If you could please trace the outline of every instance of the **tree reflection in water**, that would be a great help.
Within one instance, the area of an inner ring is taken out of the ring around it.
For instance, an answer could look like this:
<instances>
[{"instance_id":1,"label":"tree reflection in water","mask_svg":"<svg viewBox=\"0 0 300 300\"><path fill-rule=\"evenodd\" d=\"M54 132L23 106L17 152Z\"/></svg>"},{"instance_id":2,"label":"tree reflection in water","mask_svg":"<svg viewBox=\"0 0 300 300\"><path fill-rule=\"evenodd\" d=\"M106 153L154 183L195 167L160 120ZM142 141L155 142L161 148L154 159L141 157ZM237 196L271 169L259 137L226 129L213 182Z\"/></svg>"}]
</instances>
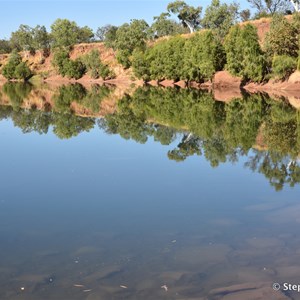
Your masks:
<instances>
[{"instance_id":1,"label":"tree reflection in water","mask_svg":"<svg viewBox=\"0 0 300 300\"><path fill-rule=\"evenodd\" d=\"M55 134L60 138L70 138L82 132L91 130L97 121L100 128L109 134L117 134L126 139L131 139L141 143L146 143L149 137L163 145L173 145L167 154L169 159L181 162L194 155L203 155L212 167L217 167L220 163L235 162L242 156L247 156L246 167L256 172L262 173L276 190L280 190L286 185L293 186L300 182L300 164L298 158L300 150L300 123L299 112L284 101L276 101L263 94L250 95L245 93L242 99L234 99L228 103L216 101L211 93L205 91L173 88L141 87L137 89L133 95L125 95L118 103L117 111L99 119L75 115L70 105L75 102L93 112L98 112L102 100L110 95L113 89L101 86L92 86L89 90L78 84L69 85L60 87L53 97L54 108L50 111L34 109L20 109L24 99L29 96L32 86L20 84L10 83L3 86L0 96L5 94L10 100L11 106L0 106L0 119L12 119L14 125L20 127L25 134L34 131L44 135L52 125Z\"/></svg>"}]
</instances>

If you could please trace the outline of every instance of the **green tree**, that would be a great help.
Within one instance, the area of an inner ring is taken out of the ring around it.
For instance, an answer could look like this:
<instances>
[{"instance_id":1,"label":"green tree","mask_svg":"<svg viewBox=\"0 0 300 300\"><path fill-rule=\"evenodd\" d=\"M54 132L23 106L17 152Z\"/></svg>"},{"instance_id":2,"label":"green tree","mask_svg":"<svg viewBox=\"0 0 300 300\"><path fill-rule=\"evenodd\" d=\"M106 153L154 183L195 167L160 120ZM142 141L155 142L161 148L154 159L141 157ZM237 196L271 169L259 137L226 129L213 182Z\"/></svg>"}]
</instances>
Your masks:
<instances>
[{"instance_id":1,"label":"green tree","mask_svg":"<svg viewBox=\"0 0 300 300\"><path fill-rule=\"evenodd\" d=\"M164 40L154 45L153 48L150 48L147 54L147 59L149 62L149 71L151 75L151 79L161 80L166 79L170 79L176 81L183 79L184 59L184 48L186 40L182 37L178 36L174 36L168 40Z\"/></svg>"},{"instance_id":2,"label":"green tree","mask_svg":"<svg viewBox=\"0 0 300 300\"><path fill-rule=\"evenodd\" d=\"M110 26L107 30L105 34L104 41L105 46L111 48L115 49L115 45L116 37L117 39L116 33L118 29L118 27L116 26Z\"/></svg>"},{"instance_id":3,"label":"green tree","mask_svg":"<svg viewBox=\"0 0 300 300\"><path fill-rule=\"evenodd\" d=\"M75 45L73 44L90 42L93 36L93 32L90 28L86 26L81 28L76 24L76 22L65 19L57 19L51 26L51 35L54 47L69 47Z\"/></svg>"},{"instance_id":4,"label":"green tree","mask_svg":"<svg viewBox=\"0 0 300 300\"><path fill-rule=\"evenodd\" d=\"M91 77L95 79L99 78L100 77L104 79L104 80L113 78L114 77L114 73L110 70L108 66L104 64L103 63L100 58L100 54L98 50L94 49L92 51L81 58L86 67L89 72Z\"/></svg>"},{"instance_id":5,"label":"green tree","mask_svg":"<svg viewBox=\"0 0 300 300\"><path fill-rule=\"evenodd\" d=\"M63 76L63 77L66 76L66 71L65 64L68 62L69 58L69 52L66 50L56 50L54 53L53 58L51 62L54 67L58 70L59 74Z\"/></svg>"},{"instance_id":6,"label":"green tree","mask_svg":"<svg viewBox=\"0 0 300 300\"><path fill-rule=\"evenodd\" d=\"M146 46L146 42L148 34L149 26L144 20L131 20L130 24L126 23L119 27L116 33L116 39L114 45L115 49L118 51L117 56L118 61L126 68L130 67L131 64L130 57L135 49L144 50Z\"/></svg>"},{"instance_id":7,"label":"green tree","mask_svg":"<svg viewBox=\"0 0 300 300\"><path fill-rule=\"evenodd\" d=\"M43 50L45 53L50 47L50 36L45 26L42 26L38 25L32 29L33 41L33 45L35 49Z\"/></svg>"},{"instance_id":8,"label":"green tree","mask_svg":"<svg viewBox=\"0 0 300 300\"><path fill-rule=\"evenodd\" d=\"M297 60L294 58L289 56L283 55L279 55L281 56L275 56L273 57L272 66L272 71L275 77L275 78L282 79L288 79L288 78L297 68Z\"/></svg>"},{"instance_id":9,"label":"green tree","mask_svg":"<svg viewBox=\"0 0 300 300\"><path fill-rule=\"evenodd\" d=\"M79 28L78 39L78 43L89 43L94 41L94 34L92 30L92 29L87 26L86 26Z\"/></svg>"},{"instance_id":10,"label":"green tree","mask_svg":"<svg viewBox=\"0 0 300 300\"><path fill-rule=\"evenodd\" d=\"M151 26L151 29L153 37L156 38L173 35L186 33L183 27L175 21L170 19L169 20L170 14L168 13L163 13L159 16L153 17L154 21Z\"/></svg>"},{"instance_id":11,"label":"green tree","mask_svg":"<svg viewBox=\"0 0 300 300\"><path fill-rule=\"evenodd\" d=\"M13 51L10 56L9 59L8 63L2 68L2 75L9 80L14 79L15 77L15 70L18 65L22 62L22 59L20 55L17 51L18 50L13 50Z\"/></svg>"},{"instance_id":12,"label":"green tree","mask_svg":"<svg viewBox=\"0 0 300 300\"><path fill-rule=\"evenodd\" d=\"M68 78L80 79L86 72L86 67L82 61L81 60L81 59L72 60L68 59L69 60L65 61L63 65L65 74Z\"/></svg>"},{"instance_id":13,"label":"green tree","mask_svg":"<svg viewBox=\"0 0 300 300\"><path fill-rule=\"evenodd\" d=\"M33 36L33 30L30 26L21 24L23 25L20 25L18 30L14 32L12 32L10 40L12 46L17 49L25 51L27 56L28 56L29 52L35 51L34 47Z\"/></svg>"},{"instance_id":14,"label":"green tree","mask_svg":"<svg viewBox=\"0 0 300 300\"><path fill-rule=\"evenodd\" d=\"M267 70L267 66L265 58L260 46L258 39L257 30L253 25L247 24L241 28L239 25L232 27L228 35L226 36L224 45L226 54L227 62L226 69L232 74L236 76L241 76L245 80L252 80L258 82L262 81L266 74Z\"/></svg>"},{"instance_id":15,"label":"green tree","mask_svg":"<svg viewBox=\"0 0 300 300\"><path fill-rule=\"evenodd\" d=\"M240 10L239 16L240 14L241 21L244 22L248 21L250 19L251 13L249 9L245 9L241 11Z\"/></svg>"},{"instance_id":16,"label":"green tree","mask_svg":"<svg viewBox=\"0 0 300 300\"><path fill-rule=\"evenodd\" d=\"M150 68L150 62L147 58L147 54L152 50L147 49L145 52L137 49L135 49L132 55L132 66L134 74L137 78L142 79L145 81L145 82L150 80L151 76L149 68Z\"/></svg>"},{"instance_id":17,"label":"green tree","mask_svg":"<svg viewBox=\"0 0 300 300\"><path fill-rule=\"evenodd\" d=\"M0 54L6 54L11 52L12 51L12 47L11 46L10 41L4 39L0 39Z\"/></svg>"},{"instance_id":18,"label":"green tree","mask_svg":"<svg viewBox=\"0 0 300 300\"><path fill-rule=\"evenodd\" d=\"M268 14L273 15L277 13L283 13L287 10L289 9L290 5L289 1L283 0L247 0L251 5L251 6L257 10L257 15L260 16L264 14Z\"/></svg>"},{"instance_id":19,"label":"green tree","mask_svg":"<svg viewBox=\"0 0 300 300\"><path fill-rule=\"evenodd\" d=\"M264 44L265 51L266 51L271 60L274 55L285 55L294 57L298 57L299 46L298 39L297 30L283 15L277 15L273 17L270 27L270 31L267 33Z\"/></svg>"},{"instance_id":20,"label":"green tree","mask_svg":"<svg viewBox=\"0 0 300 300\"><path fill-rule=\"evenodd\" d=\"M79 59L72 60L69 58L69 54L67 50L57 50L54 54L52 62L52 65L58 70L59 74L63 76L64 77L66 76L71 79L71 78L78 79L82 77L86 72L86 67L82 60L78 58Z\"/></svg>"},{"instance_id":21,"label":"green tree","mask_svg":"<svg viewBox=\"0 0 300 300\"><path fill-rule=\"evenodd\" d=\"M25 81L26 81L32 77L32 73L30 69L26 63L24 62L20 62L22 63L18 64L15 70L14 75L15 78L18 79Z\"/></svg>"},{"instance_id":22,"label":"green tree","mask_svg":"<svg viewBox=\"0 0 300 300\"><path fill-rule=\"evenodd\" d=\"M238 4L234 3L229 4L225 3L221 4L220 0L212 0L211 4L206 8L204 16L201 23L204 28L215 30L220 39L223 39L229 31L230 28L236 23L238 15L238 8L239 8Z\"/></svg>"},{"instance_id":23,"label":"green tree","mask_svg":"<svg viewBox=\"0 0 300 300\"><path fill-rule=\"evenodd\" d=\"M186 41L185 47L184 64L184 75L183 77L187 80L194 80L200 82L206 80L211 80L216 71L222 70L224 66L226 60L225 53L224 49L218 38L210 31L203 31L196 34Z\"/></svg>"},{"instance_id":24,"label":"green tree","mask_svg":"<svg viewBox=\"0 0 300 300\"><path fill-rule=\"evenodd\" d=\"M97 29L96 34L95 34L99 41L108 43L109 45L107 46L112 47L112 45L115 40L116 36L116 32L118 28L118 27L109 24L101 27L99 27Z\"/></svg>"},{"instance_id":25,"label":"green tree","mask_svg":"<svg viewBox=\"0 0 300 300\"><path fill-rule=\"evenodd\" d=\"M25 81L26 81L32 76L32 72L24 61L23 63L21 57L16 50L14 50L11 54L8 63L2 68L2 72L3 76L9 80L15 79L19 79Z\"/></svg>"},{"instance_id":26,"label":"green tree","mask_svg":"<svg viewBox=\"0 0 300 300\"><path fill-rule=\"evenodd\" d=\"M195 7L187 5L184 1L178 0L175 1L170 3L169 3L167 7L168 12L172 13L177 15L178 19L181 21L184 26L189 28L190 32L193 32L199 27L200 23L200 16L202 11L202 7Z\"/></svg>"}]
</instances>

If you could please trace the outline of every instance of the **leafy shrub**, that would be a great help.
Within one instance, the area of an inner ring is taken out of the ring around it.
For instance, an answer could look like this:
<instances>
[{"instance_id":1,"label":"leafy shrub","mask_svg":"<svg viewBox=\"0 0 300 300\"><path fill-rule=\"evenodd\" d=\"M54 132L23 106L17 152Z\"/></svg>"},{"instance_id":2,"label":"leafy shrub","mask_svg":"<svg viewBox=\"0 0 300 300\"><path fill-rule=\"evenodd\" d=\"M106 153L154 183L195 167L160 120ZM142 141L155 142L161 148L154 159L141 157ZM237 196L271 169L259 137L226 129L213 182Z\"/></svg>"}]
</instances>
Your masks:
<instances>
[{"instance_id":1,"label":"leafy shrub","mask_svg":"<svg viewBox=\"0 0 300 300\"><path fill-rule=\"evenodd\" d=\"M64 67L64 71L67 77L71 79L72 78L76 79L76 80L81 78L86 72L86 67L82 62L80 59L72 60L68 59L63 65Z\"/></svg>"},{"instance_id":2,"label":"leafy shrub","mask_svg":"<svg viewBox=\"0 0 300 300\"><path fill-rule=\"evenodd\" d=\"M264 44L264 48L271 60L274 55L285 55L294 57L298 57L298 51L299 47L298 43L297 30L300 30L295 27L297 19L295 17L293 23L290 23L283 15L279 15L273 17L270 27L270 31L267 33Z\"/></svg>"},{"instance_id":3,"label":"leafy shrub","mask_svg":"<svg viewBox=\"0 0 300 300\"><path fill-rule=\"evenodd\" d=\"M173 37L167 40L163 40L148 48L144 52L140 50L134 50L132 57L132 65L135 76L144 80L154 79L157 80L169 79L174 81L181 80L192 80L201 81L211 79L216 72L222 69L225 63L225 54L224 49L219 40L210 30L198 33L187 39L179 36Z\"/></svg>"},{"instance_id":4,"label":"leafy shrub","mask_svg":"<svg viewBox=\"0 0 300 300\"><path fill-rule=\"evenodd\" d=\"M138 20L134 19L136 20L131 20L130 24L126 23L121 26L117 29L114 43L114 47L117 51L117 58L118 62L122 64L125 68L129 68L131 64L130 57L135 49L145 50L146 46L146 42L148 34L149 29L149 25L143 20Z\"/></svg>"},{"instance_id":5,"label":"leafy shrub","mask_svg":"<svg viewBox=\"0 0 300 300\"><path fill-rule=\"evenodd\" d=\"M122 64L124 68L129 68L131 65L130 55L130 51L126 49L122 50L119 50L116 55L117 61L121 64Z\"/></svg>"},{"instance_id":6,"label":"leafy shrub","mask_svg":"<svg viewBox=\"0 0 300 300\"><path fill-rule=\"evenodd\" d=\"M63 76L63 77L66 76L66 70L64 65L69 59L69 53L65 50L61 50L61 49L57 51L54 54L52 61L52 65L57 69L58 69L59 74Z\"/></svg>"},{"instance_id":7,"label":"leafy shrub","mask_svg":"<svg viewBox=\"0 0 300 300\"><path fill-rule=\"evenodd\" d=\"M32 73L30 69L25 62L21 62L16 68L14 74L16 79L20 79L25 81L29 79L32 75Z\"/></svg>"},{"instance_id":8,"label":"leafy shrub","mask_svg":"<svg viewBox=\"0 0 300 300\"><path fill-rule=\"evenodd\" d=\"M189 80L193 80L200 81L212 79L213 75L218 71L223 69L226 60L224 48L214 34L210 31L206 31L199 33L195 34L192 38L188 39L185 45L184 63L184 78Z\"/></svg>"},{"instance_id":9,"label":"leafy shrub","mask_svg":"<svg viewBox=\"0 0 300 300\"><path fill-rule=\"evenodd\" d=\"M60 50L55 53L52 61L52 65L58 70L59 74L63 76L63 77L67 76L69 78L79 79L80 78L86 73L86 67L85 65L80 59L72 60L69 57L69 53L65 50Z\"/></svg>"},{"instance_id":10,"label":"leafy shrub","mask_svg":"<svg viewBox=\"0 0 300 300\"><path fill-rule=\"evenodd\" d=\"M278 79L287 79L296 69L297 65L296 60L292 57L284 55L280 55L282 56L274 56L272 63L272 67L273 73Z\"/></svg>"},{"instance_id":11,"label":"leafy shrub","mask_svg":"<svg viewBox=\"0 0 300 300\"><path fill-rule=\"evenodd\" d=\"M135 49L132 56L132 66L134 74L137 78L143 79L144 81L148 81L150 80L149 63L149 62L146 57L149 50L146 50L145 52Z\"/></svg>"},{"instance_id":12,"label":"leafy shrub","mask_svg":"<svg viewBox=\"0 0 300 300\"><path fill-rule=\"evenodd\" d=\"M4 66L2 70L2 74L5 78L9 80L16 79L20 79L25 81L29 79L31 77L32 73L31 71L25 62L22 62L21 56L19 55L17 51L13 51L9 59L8 63Z\"/></svg>"},{"instance_id":13,"label":"leafy shrub","mask_svg":"<svg viewBox=\"0 0 300 300\"><path fill-rule=\"evenodd\" d=\"M226 36L224 45L226 54L227 62L226 68L231 74L237 76L241 76L245 80L252 80L256 82L262 81L265 77L267 70L267 63L263 52L260 47L259 40L258 41L257 29L252 25L248 24L241 28L239 25L232 27L228 35Z\"/></svg>"},{"instance_id":14,"label":"leafy shrub","mask_svg":"<svg viewBox=\"0 0 300 300\"><path fill-rule=\"evenodd\" d=\"M99 51L95 49L81 58L86 67L89 71L92 78L96 79L100 77L104 79L104 80L109 79L115 77L114 73L109 68L107 65L103 64L100 58Z\"/></svg>"}]
</instances>

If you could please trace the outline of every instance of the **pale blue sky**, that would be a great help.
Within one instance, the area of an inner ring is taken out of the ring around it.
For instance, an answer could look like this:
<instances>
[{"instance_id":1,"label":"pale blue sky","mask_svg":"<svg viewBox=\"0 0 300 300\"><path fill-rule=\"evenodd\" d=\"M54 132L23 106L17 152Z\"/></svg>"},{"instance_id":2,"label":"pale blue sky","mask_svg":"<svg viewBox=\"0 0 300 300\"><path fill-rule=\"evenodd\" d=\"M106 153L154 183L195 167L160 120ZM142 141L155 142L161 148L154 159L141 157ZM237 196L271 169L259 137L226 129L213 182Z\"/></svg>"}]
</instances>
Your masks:
<instances>
[{"instance_id":1,"label":"pale blue sky","mask_svg":"<svg viewBox=\"0 0 300 300\"><path fill-rule=\"evenodd\" d=\"M58 18L67 18L76 21L78 25L82 26L86 25L95 30L100 26L107 24L120 25L133 19L144 19L149 23L153 21L153 16L157 16L162 12L166 10L167 5L171 0L167 1L163 0L133 0L129 1L125 0L113 0L109 1L105 0L90 0L84 1L80 0L50 1L43 0L29 1L24 0L18 1L0 1L0 8L1 12L0 25L0 38L9 38L11 32L16 30L20 24L25 24L31 26L44 25L49 29L51 24ZM206 7L212 0L204 0L200 1L186 0L189 5ZM249 6L246 0L240 1L240 6L244 8Z\"/></svg>"}]
</instances>

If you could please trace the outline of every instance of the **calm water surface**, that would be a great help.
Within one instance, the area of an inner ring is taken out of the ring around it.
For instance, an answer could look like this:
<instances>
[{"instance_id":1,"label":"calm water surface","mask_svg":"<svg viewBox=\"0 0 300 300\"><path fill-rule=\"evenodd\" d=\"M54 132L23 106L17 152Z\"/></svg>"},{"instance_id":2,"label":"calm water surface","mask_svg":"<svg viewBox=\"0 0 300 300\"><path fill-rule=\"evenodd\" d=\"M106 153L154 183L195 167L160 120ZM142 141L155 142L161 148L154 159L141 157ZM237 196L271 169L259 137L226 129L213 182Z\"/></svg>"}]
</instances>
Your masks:
<instances>
[{"instance_id":1,"label":"calm water surface","mask_svg":"<svg viewBox=\"0 0 300 300\"><path fill-rule=\"evenodd\" d=\"M275 154L269 149L245 148L241 137L235 145L231 139L224 159L213 157L207 145L216 135L216 131L210 131L205 137L200 131L193 143L193 152L189 147L196 131L174 129L181 122L177 118L172 128L146 125L144 132L130 131L133 120L126 107L127 117L123 130L119 118L128 96L119 109L119 114L104 120L92 119L94 123L88 130L68 139L61 139L55 130L58 125L51 120L47 134L40 134L36 130L25 130L20 119L25 113L36 114L35 110L30 112L16 109L7 113L7 107L1 107L2 115L6 116L0 123L1 150L0 165L1 196L0 201L0 299L45 300L112 299L300 299L298 293L272 291L272 282L300 284L300 187L297 180L299 174L297 156L291 154L298 150L294 144L288 144L293 149L276 148ZM212 119L206 124L217 124L214 128L225 128L228 113L218 121ZM261 156L272 158L251 169L248 164ZM168 142L157 136L158 128L164 128L164 137L172 132ZM228 111L228 104L217 104L217 112ZM170 124L172 120L160 119L158 123ZM267 171L263 171L268 161L271 166ZM285 116L285 123L295 120ZM159 119L152 106L151 113ZM195 114L195 119L200 120L202 115ZM259 123L255 128L268 127ZM144 115L140 108L136 116ZM194 155L199 149L204 155ZM288 110L292 115L295 111L288 106ZM177 114L168 106L172 116ZM111 126L117 119L118 126ZM241 118L234 118L239 124ZM140 140L146 136L147 142ZM129 107L134 105L132 98ZM263 124L269 124L264 118ZM180 116L185 113L182 108Z\"/></svg>"}]
</instances>

